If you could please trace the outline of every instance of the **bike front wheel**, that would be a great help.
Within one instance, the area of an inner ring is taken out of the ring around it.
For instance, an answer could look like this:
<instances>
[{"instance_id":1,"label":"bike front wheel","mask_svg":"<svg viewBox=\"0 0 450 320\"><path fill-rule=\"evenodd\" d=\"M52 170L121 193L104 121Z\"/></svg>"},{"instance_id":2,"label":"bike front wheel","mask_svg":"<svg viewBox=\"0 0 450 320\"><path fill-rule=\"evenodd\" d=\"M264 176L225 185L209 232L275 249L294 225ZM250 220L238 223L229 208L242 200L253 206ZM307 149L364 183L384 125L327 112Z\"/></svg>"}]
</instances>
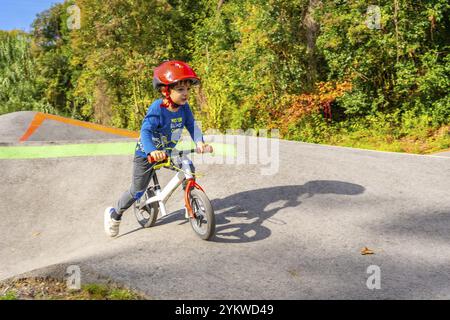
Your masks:
<instances>
[{"instance_id":1,"label":"bike front wheel","mask_svg":"<svg viewBox=\"0 0 450 320\"><path fill-rule=\"evenodd\" d=\"M190 193L190 202L194 213L197 218L189 218L191 226L195 232L200 238L204 240L208 240L212 238L215 232L215 218L214 211L212 207L211 203L206 194L202 191L197 189L193 189Z\"/></svg>"}]
</instances>

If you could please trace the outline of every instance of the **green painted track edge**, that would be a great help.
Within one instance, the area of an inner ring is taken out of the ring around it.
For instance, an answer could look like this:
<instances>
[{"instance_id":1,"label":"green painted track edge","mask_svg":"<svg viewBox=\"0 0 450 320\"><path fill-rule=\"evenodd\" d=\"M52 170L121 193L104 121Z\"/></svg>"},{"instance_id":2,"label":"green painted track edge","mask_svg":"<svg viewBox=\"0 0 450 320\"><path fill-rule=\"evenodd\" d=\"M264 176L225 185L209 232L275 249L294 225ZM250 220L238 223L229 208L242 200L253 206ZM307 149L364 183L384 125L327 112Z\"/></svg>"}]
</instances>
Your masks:
<instances>
[{"instance_id":1,"label":"green painted track edge","mask_svg":"<svg viewBox=\"0 0 450 320\"><path fill-rule=\"evenodd\" d=\"M28 159L49 158L72 157L97 156L101 156L130 155L134 153L136 144L135 142L128 142L122 143L119 142L115 143L83 144L50 145L40 146L8 146L0 147L0 159ZM214 155L236 156L236 150L234 146L220 143L211 143L214 149ZM178 149L187 149L192 148L195 146L193 142L180 142L177 146Z\"/></svg>"}]
</instances>

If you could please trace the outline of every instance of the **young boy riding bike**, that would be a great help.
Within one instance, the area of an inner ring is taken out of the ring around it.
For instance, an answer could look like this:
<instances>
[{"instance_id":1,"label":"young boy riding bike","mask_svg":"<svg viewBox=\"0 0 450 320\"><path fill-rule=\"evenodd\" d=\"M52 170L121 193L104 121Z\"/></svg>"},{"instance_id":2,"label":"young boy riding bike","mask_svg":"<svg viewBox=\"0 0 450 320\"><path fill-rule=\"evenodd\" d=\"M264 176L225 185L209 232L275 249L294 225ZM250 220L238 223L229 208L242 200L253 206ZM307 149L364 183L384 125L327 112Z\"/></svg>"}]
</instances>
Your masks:
<instances>
[{"instance_id":1,"label":"young boy riding bike","mask_svg":"<svg viewBox=\"0 0 450 320\"><path fill-rule=\"evenodd\" d=\"M172 60L163 63L154 70L153 86L162 93L163 97L154 101L149 108L141 126L140 137L137 143L134 157L132 182L130 188L122 194L115 208L109 206L104 213L104 225L105 231L109 236L114 237L119 233L119 227L122 215L129 207L143 195L150 181L153 171L154 161L164 160L166 156L165 148L173 148L180 138L183 127L186 127L197 146L197 152L201 153L213 151L211 146L205 143L200 129L196 124L191 110L188 103L189 93L192 85L200 84L200 79L189 65L181 61Z\"/></svg>"}]
</instances>

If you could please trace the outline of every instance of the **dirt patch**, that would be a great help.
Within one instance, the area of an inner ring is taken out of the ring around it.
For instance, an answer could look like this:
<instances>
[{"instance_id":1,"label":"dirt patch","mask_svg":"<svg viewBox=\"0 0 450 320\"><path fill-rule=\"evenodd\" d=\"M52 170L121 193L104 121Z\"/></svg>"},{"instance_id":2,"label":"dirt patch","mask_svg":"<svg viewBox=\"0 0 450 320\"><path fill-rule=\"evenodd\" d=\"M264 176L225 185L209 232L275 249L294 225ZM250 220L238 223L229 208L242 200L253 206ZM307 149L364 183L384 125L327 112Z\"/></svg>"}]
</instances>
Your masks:
<instances>
[{"instance_id":1,"label":"dirt patch","mask_svg":"<svg viewBox=\"0 0 450 320\"><path fill-rule=\"evenodd\" d=\"M34 270L0 281L0 300L150 300L152 298L144 293L96 272L83 263L71 264L65 263L52 265ZM75 282L68 283L70 271L75 265L80 273L80 281L77 290L72 289Z\"/></svg>"},{"instance_id":2,"label":"dirt patch","mask_svg":"<svg viewBox=\"0 0 450 320\"><path fill-rule=\"evenodd\" d=\"M38 277L34 278L23 278L10 280L0 283L0 300L147 300L147 297L131 290L117 285L95 284L83 284L79 290L69 289L66 282L56 279L48 277Z\"/></svg>"}]
</instances>

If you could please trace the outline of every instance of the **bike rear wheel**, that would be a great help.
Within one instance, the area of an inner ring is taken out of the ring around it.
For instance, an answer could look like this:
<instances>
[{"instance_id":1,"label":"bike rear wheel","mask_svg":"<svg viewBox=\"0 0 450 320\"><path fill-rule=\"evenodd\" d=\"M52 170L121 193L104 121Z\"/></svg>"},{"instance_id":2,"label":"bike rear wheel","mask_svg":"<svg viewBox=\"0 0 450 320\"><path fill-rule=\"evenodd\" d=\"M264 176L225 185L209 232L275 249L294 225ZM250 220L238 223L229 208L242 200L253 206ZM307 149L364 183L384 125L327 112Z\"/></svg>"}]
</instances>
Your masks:
<instances>
[{"instance_id":1,"label":"bike rear wheel","mask_svg":"<svg viewBox=\"0 0 450 320\"><path fill-rule=\"evenodd\" d=\"M139 200L134 203L133 207L134 213L139 224L144 228L148 228L154 225L158 215L159 207L157 203L152 203L143 207L143 209L139 209L139 204L154 196L155 194L153 189L149 188Z\"/></svg>"},{"instance_id":2,"label":"bike rear wheel","mask_svg":"<svg viewBox=\"0 0 450 320\"><path fill-rule=\"evenodd\" d=\"M191 226L195 232L200 238L204 240L208 240L212 238L215 232L215 217L213 209L209 199L206 194L202 191L197 189L193 189L190 193L190 201L193 211L197 218L189 218Z\"/></svg>"}]
</instances>

